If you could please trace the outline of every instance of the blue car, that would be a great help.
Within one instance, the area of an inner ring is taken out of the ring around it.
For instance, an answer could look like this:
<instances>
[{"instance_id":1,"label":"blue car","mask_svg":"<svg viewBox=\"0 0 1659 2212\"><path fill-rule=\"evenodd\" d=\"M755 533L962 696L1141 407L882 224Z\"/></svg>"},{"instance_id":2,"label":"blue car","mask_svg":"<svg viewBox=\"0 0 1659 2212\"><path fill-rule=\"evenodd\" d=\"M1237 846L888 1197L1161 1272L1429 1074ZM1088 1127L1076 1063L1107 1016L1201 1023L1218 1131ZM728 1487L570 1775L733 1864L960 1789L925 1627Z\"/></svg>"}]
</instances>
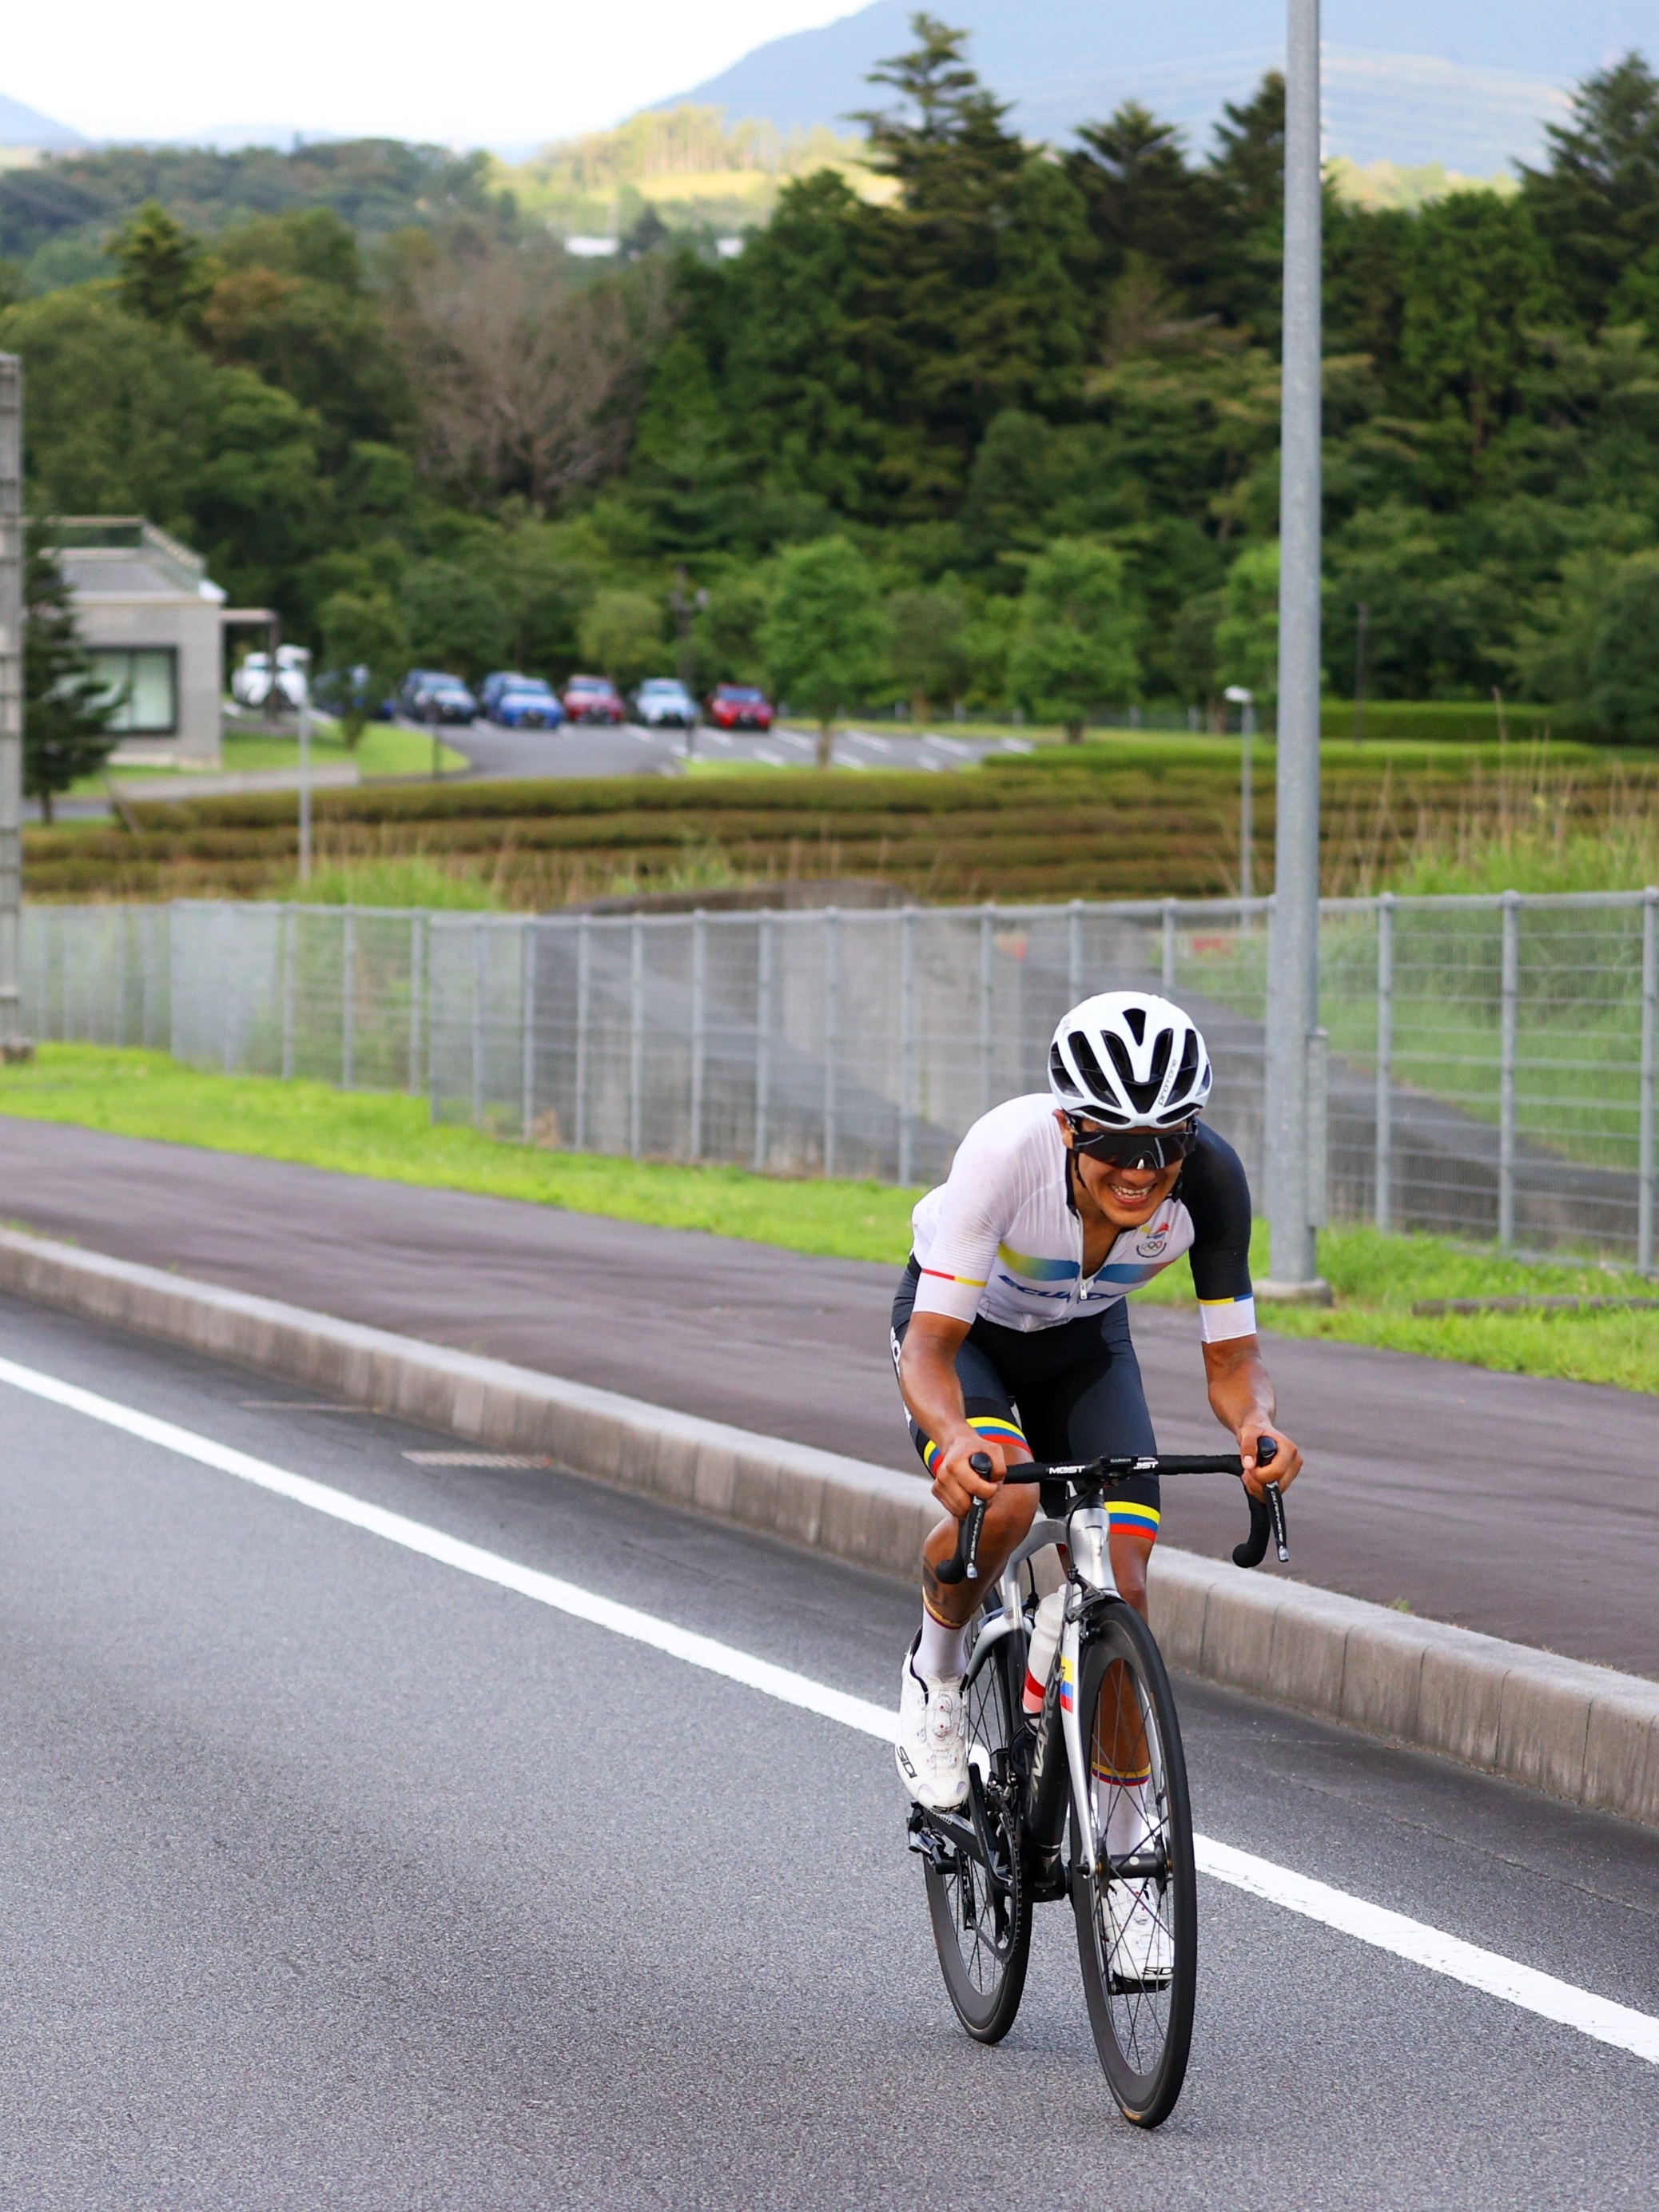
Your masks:
<instances>
[{"instance_id":1,"label":"blue car","mask_svg":"<svg viewBox=\"0 0 1659 2212\"><path fill-rule=\"evenodd\" d=\"M558 728L565 719L562 706L550 687L540 679L515 676L506 678L490 695L487 681L484 707L491 720L498 726L511 728Z\"/></svg>"}]
</instances>

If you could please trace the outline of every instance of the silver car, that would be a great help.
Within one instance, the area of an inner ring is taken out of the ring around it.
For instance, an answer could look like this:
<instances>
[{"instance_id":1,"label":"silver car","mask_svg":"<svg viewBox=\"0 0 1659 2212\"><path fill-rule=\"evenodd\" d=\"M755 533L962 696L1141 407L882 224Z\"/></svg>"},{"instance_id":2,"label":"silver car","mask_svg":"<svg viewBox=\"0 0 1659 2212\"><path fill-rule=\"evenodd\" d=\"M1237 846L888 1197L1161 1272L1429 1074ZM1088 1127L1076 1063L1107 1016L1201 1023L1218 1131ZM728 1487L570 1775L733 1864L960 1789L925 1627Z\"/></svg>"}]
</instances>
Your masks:
<instances>
[{"instance_id":1,"label":"silver car","mask_svg":"<svg viewBox=\"0 0 1659 2212\"><path fill-rule=\"evenodd\" d=\"M698 706L685 686L675 678L652 678L641 684L635 697L635 709L637 720L648 727L696 728L699 717Z\"/></svg>"}]
</instances>

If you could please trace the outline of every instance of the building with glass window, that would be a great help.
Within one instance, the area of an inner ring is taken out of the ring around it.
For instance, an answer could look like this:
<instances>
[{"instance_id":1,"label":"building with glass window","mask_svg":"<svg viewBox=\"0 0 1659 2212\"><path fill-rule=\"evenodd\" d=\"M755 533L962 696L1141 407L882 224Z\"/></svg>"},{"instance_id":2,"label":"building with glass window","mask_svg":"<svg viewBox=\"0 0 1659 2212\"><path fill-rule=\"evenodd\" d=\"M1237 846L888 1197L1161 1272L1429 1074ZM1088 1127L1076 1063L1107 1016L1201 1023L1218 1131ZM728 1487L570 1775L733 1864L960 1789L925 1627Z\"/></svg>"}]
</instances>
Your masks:
<instances>
[{"instance_id":1,"label":"building with glass window","mask_svg":"<svg viewBox=\"0 0 1659 2212\"><path fill-rule=\"evenodd\" d=\"M73 599L79 635L111 693L120 701L114 726L122 732L116 761L217 766L221 761L223 630L227 593L207 577L202 558L146 520L135 517L56 518L46 526Z\"/></svg>"}]
</instances>

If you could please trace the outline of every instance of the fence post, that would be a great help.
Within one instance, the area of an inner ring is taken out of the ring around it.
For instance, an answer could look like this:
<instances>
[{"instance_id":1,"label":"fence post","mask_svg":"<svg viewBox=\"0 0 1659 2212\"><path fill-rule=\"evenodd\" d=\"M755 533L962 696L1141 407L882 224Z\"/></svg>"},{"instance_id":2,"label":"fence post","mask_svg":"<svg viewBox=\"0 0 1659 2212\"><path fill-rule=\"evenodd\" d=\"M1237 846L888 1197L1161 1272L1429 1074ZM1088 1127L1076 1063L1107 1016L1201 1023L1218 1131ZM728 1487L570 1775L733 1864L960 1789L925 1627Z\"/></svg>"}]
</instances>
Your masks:
<instances>
[{"instance_id":1,"label":"fence post","mask_svg":"<svg viewBox=\"0 0 1659 2212\"><path fill-rule=\"evenodd\" d=\"M913 1143L915 1088L915 968L916 911L907 907L901 916L900 1012L900 1079L897 1176L900 1186L907 1186L913 1181Z\"/></svg>"},{"instance_id":2,"label":"fence post","mask_svg":"<svg viewBox=\"0 0 1659 2212\"><path fill-rule=\"evenodd\" d=\"M535 1018L537 941L534 919L526 918L520 925L521 1134L525 1143L532 1142L535 1115Z\"/></svg>"},{"instance_id":3,"label":"fence post","mask_svg":"<svg viewBox=\"0 0 1659 2212\"><path fill-rule=\"evenodd\" d=\"M1176 900L1169 899L1164 902L1162 925L1162 973L1161 988L1164 996L1171 996L1176 987L1176 957L1177 953L1176 918L1177 911Z\"/></svg>"},{"instance_id":4,"label":"fence post","mask_svg":"<svg viewBox=\"0 0 1659 2212\"><path fill-rule=\"evenodd\" d=\"M1328 1031L1322 1026L1310 1032L1307 1041L1307 1164L1308 1182L1307 1217L1310 1226L1316 1231L1326 1224L1328 1214Z\"/></svg>"},{"instance_id":5,"label":"fence post","mask_svg":"<svg viewBox=\"0 0 1659 2212\"><path fill-rule=\"evenodd\" d=\"M1375 1221L1379 1231L1390 1231L1393 1226L1392 1075L1394 1035L1395 894L1384 891L1377 906L1376 1091L1375 1111Z\"/></svg>"},{"instance_id":6,"label":"fence post","mask_svg":"<svg viewBox=\"0 0 1659 2212\"><path fill-rule=\"evenodd\" d=\"M836 1146L836 1054L839 1028L839 911L832 907L824 912L824 1042L823 1061L823 1174L828 1179L835 1174Z\"/></svg>"},{"instance_id":7,"label":"fence post","mask_svg":"<svg viewBox=\"0 0 1659 2212\"><path fill-rule=\"evenodd\" d=\"M694 913L692 927L691 1037L689 1156L694 1163L702 1158L702 1144L706 1002L707 916L700 908Z\"/></svg>"},{"instance_id":8,"label":"fence post","mask_svg":"<svg viewBox=\"0 0 1659 2212\"><path fill-rule=\"evenodd\" d=\"M355 1026L356 964L356 909L349 904L344 910L342 962L342 1088L349 1091L355 1086Z\"/></svg>"},{"instance_id":9,"label":"fence post","mask_svg":"<svg viewBox=\"0 0 1659 2212\"><path fill-rule=\"evenodd\" d=\"M630 1044L629 1064L629 1156L639 1158L642 1147L642 1097L644 994L643 924L638 916L634 917L630 929Z\"/></svg>"},{"instance_id":10,"label":"fence post","mask_svg":"<svg viewBox=\"0 0 1659 2212\"><path fill-rule=\"evenodd\" d=\"M1520 895L1511 890L1503 894L1502 915L1499 1174L1498 1178L1498 1242L1503 1249L1513 1249L1516 1231L1516 1071L1519 981L1518 925Z\"/></svg>"},{"instance_id":11,"label":"fence post","mask_svg":"<svg viewBox=\"0 0 1659 2212\"><path fill-rule=\"evenodd\" d=\"M1654 1270L1656 1136L1656 1079L1659 1073L1659 890L1650 885L1644 894L1642 949L1642 1020L1638 1154L1638 1271L1650 1275Z\"/></svg>"},{"instance_id":12,"label":"fence post","mask_svg":"<svg viewBox=\"0 0 1659 2212\"><path fill-rule=\"evenodd\" d=\"M472 1073L472 1119L474 1127L483 1126L485 1055L484 1011L487 975L487 953L484 925L480 919L472 924L472 993L471 1018Z\"/></svg>"},{"instance_id":13,"label":"fence post","mask_svg":"<svg viewBox=\"0 0 1659 2212\"><path fill-rule=\"evenodd\" d=\"M295 1060L295 1018L298 915L291 902L284 907L283 947L282 1073L283 1080L293 1080Z\"/></svg>"},{"instance_id":14,"label":"fence post","mask_svg":"<svg viewBox=\"0 0 1659 2212\"><path fill-rule=\"evenodd\" d=\"M586 1149L586 1101L591 988L591 917L585 914L577 918L577 992L573 1114L573 1142L577 1151Z\"/></svg>"},{"instance_id":15,"label":"fence post","mask_svg":"<svg viewBox=\"0 0 1659 2212\"><path fill-rule=\"evenodd\" d=\"M235 940L234 909L222 901L217 907L217 933L222 941L230 939L220 964L222 1012L222 1071L228 1076L234 1072L234 1019L240 970Z\"/></svg>"},{"instance_id":16,"label":"fence post","mask_svg":"<svg viewBox=\"0 0 1659 2212\"><path fill-rule=\"evenodd\" d=\"M425 917L418 912L410 916L410 1020L406 1090L412 1096L419 1095L424 1087L422 1078L422 1030L425 999L425 957L426 940Z\"/></svg>"},{"instance_id":17,"label":"fence post","mask_svg":"<svg viewBox=\"0 0 1659 2212\"><path fill-rule=\"evenodd\" d=\"M765 1170L769 1148L769 1090L774 945L772 915L764 911L758 916L757 973L754 1083L754 1169L757 1173Z\"/></svg>"},{"instance_id":18,"label":"fence post","mask_svg":"<svg viewBox=\"0 0 1659 2212\"><path fill-rule=\"evenodd\" d=\"M1084 902L1075 898L1069 904L1067 944L1067 973L1069 1004L1074 1006L1080 1000L1082 988L1083 951L1082 931Z\"/></svg>"},{"instance_id":19,"label":"fence post","mask_svg":"<svg viewBox=\"0 0 1659 2212\"><path fill-rule=\"evenodd\" d=\"M980 1081L980 1109L981 1115L990 1110L993 1068L993 1016L994 965L994 909L988 906L982 909L981 918L978 993Z\"/></svg>"}]
</instances>

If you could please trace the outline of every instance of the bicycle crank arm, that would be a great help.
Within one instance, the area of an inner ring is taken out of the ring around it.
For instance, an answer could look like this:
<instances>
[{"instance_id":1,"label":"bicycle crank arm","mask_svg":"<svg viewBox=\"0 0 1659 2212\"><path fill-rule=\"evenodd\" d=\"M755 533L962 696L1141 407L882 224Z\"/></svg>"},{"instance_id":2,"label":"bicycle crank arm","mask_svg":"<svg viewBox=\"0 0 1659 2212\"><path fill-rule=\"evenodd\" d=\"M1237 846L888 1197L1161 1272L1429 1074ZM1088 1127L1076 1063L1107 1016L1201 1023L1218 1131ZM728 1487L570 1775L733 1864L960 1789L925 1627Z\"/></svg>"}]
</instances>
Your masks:
<instances>
[{"instance_id":1,"label":"bicycle crank arm","mask_svg":"<svg viewBox=\"0 0 1659 2212\"><path fill-rule=\"evenodd\" d=\"M1006 1896L1012 1890L1009 1869L998 1854L988 1851L974 1821L958 1811L941 1811L914 1806L908 1821L911 1849L926 1856L940 1874L952 1874L957 1870L950 1862L951 1857L970 1860L983 1869L994 1889Z\"/></svg>"}]
</instances>

